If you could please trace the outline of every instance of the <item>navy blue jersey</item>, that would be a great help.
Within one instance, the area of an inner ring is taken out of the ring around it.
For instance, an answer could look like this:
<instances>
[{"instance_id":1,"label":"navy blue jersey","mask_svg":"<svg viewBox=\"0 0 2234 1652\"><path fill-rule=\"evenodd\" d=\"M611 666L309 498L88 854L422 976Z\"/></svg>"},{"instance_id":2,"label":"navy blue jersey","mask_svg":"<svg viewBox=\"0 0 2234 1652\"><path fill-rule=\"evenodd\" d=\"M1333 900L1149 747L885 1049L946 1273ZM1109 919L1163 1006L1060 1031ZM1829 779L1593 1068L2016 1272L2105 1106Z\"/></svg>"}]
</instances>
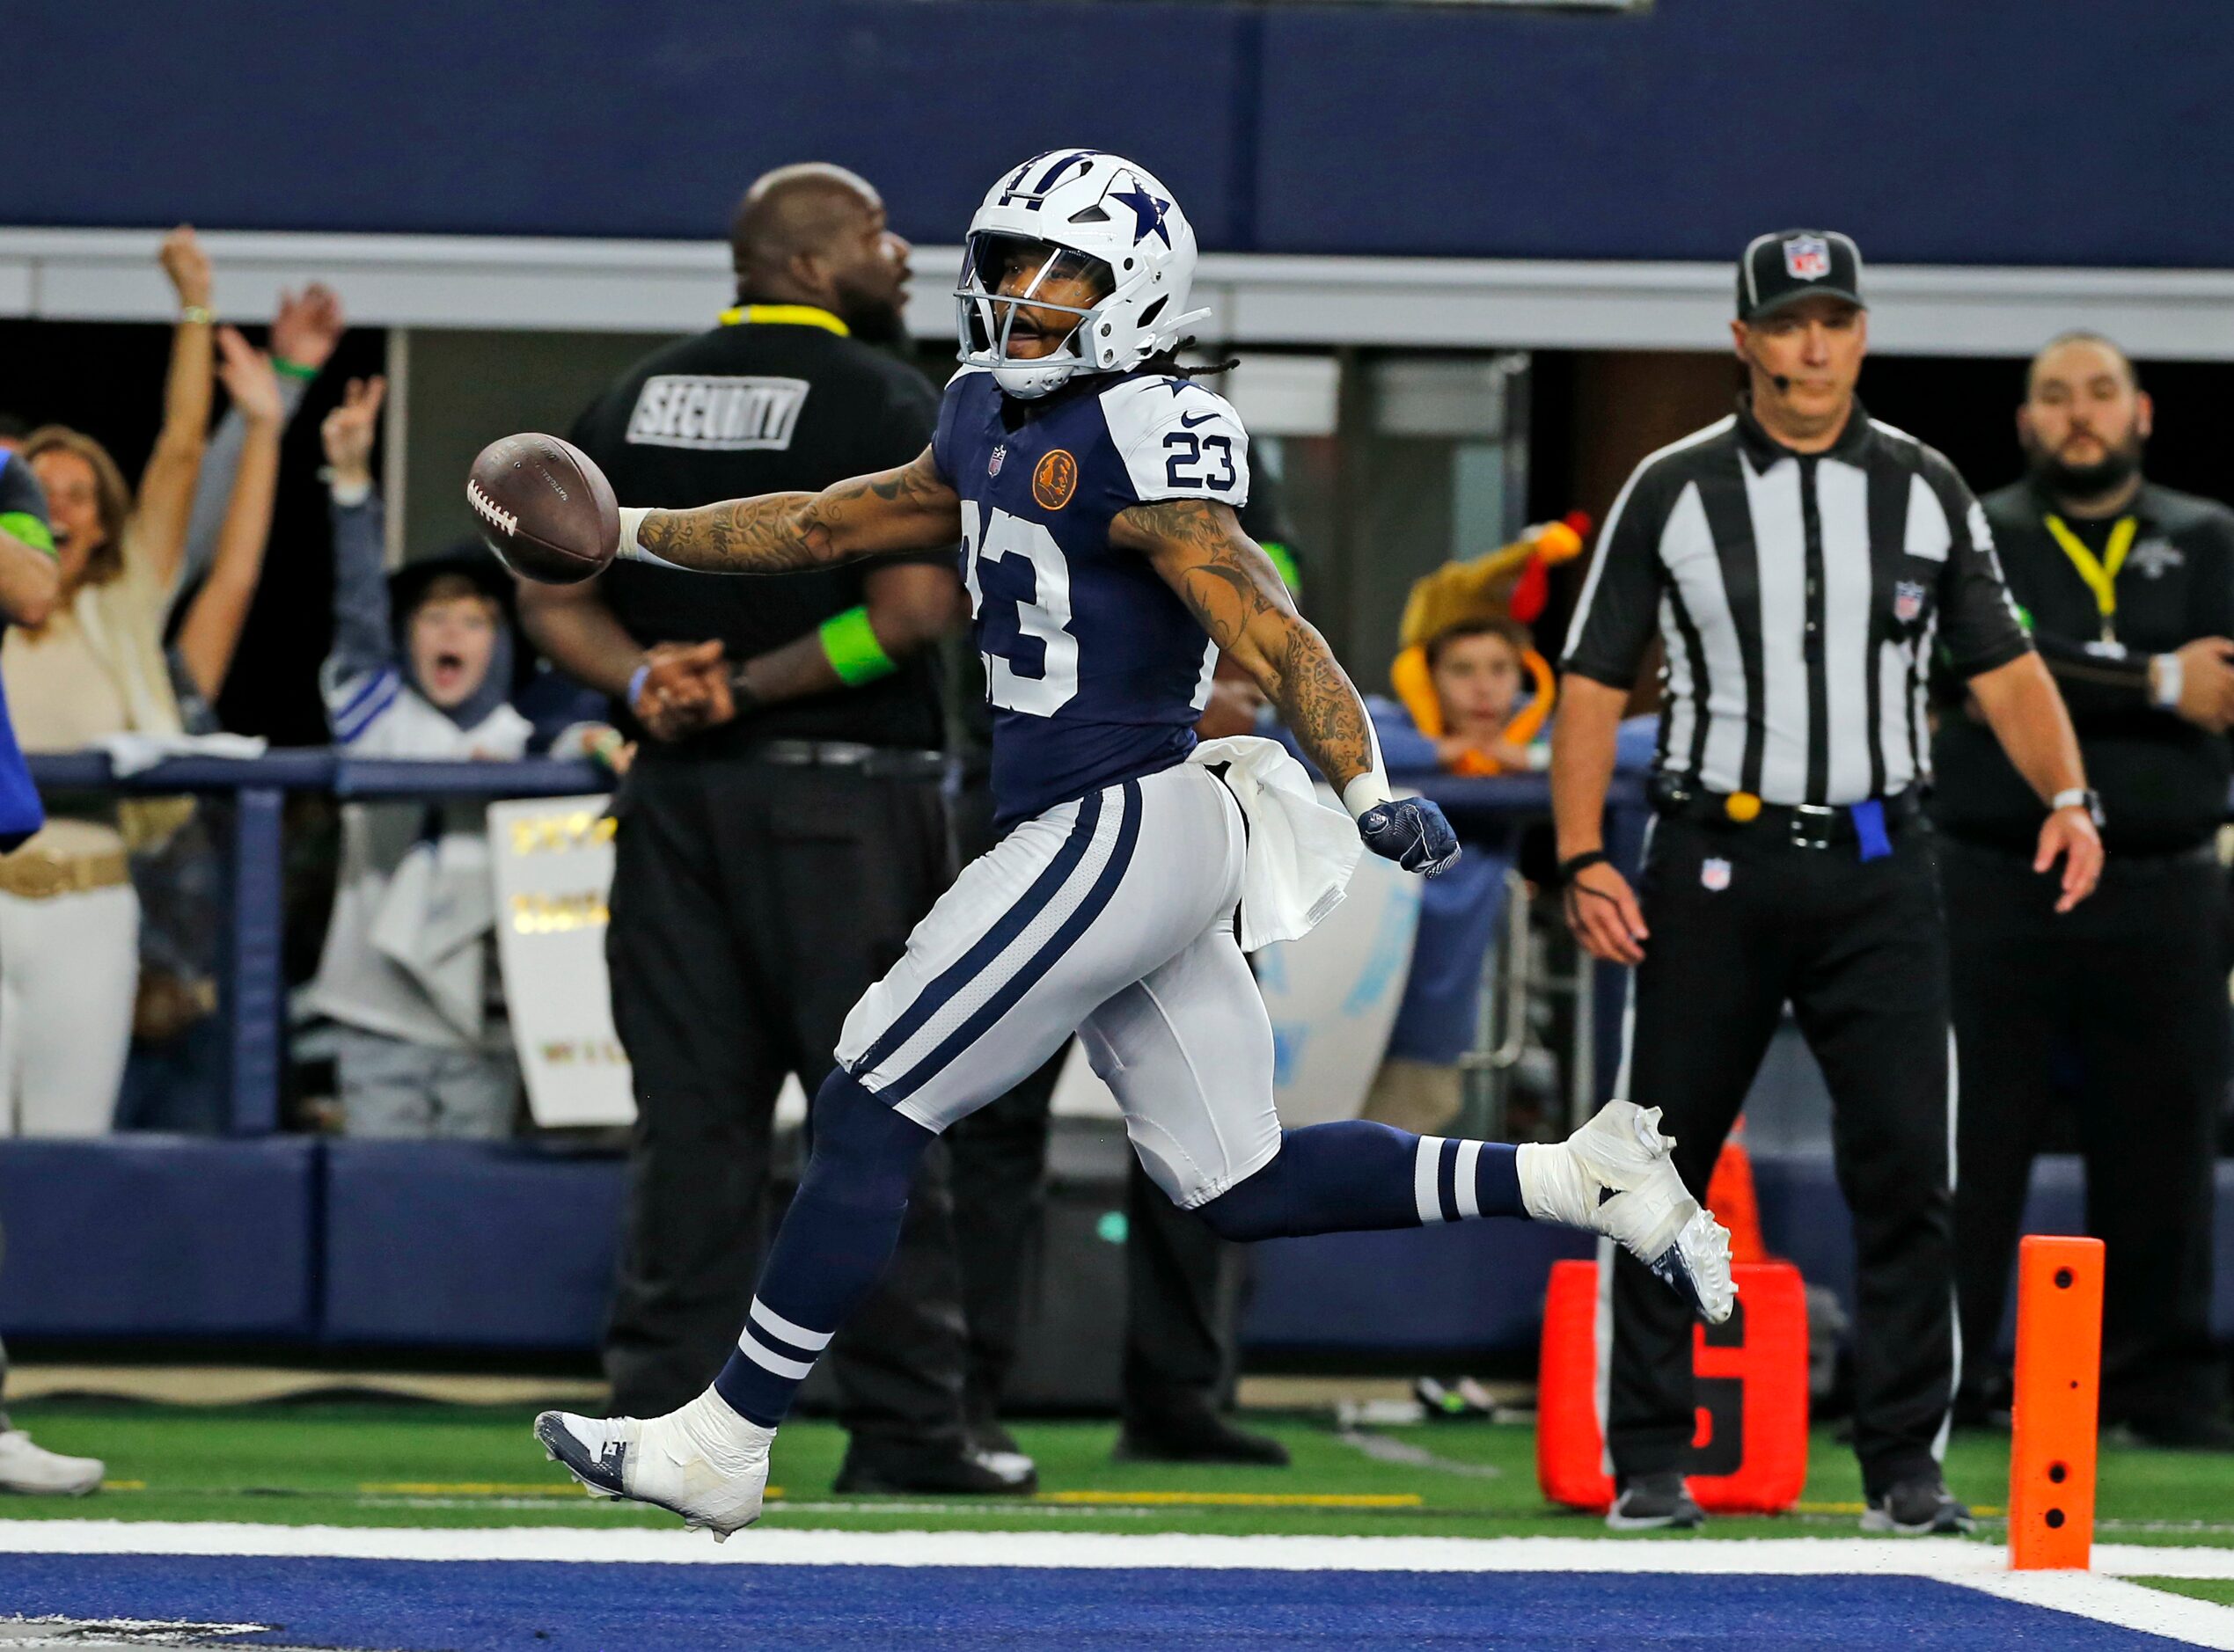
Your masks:
<instances>
[{"instance_id":1,"label":"navy blue jersey","mask_svg":"<svg viewBox=\"0 0 2234 1652\"><path fill-rule=\"evenodd\" d=\"M970 594L992 720L992 778L998 824L1005 826L1102 787L1172 766L1193 749L1193 727L1207 698L1215 650L1197 620L1141 555L1110 545L1111 519L1134 504L1189 496L1243 505L1249 486L1246 435L1231 406L1212 391L1184 379L1151 373L1088 381L1037 403L1007 398L988 372L967 369L948 384L933 445L935 464L962 501L962 575Z\"/></svg>"}]
</instances>

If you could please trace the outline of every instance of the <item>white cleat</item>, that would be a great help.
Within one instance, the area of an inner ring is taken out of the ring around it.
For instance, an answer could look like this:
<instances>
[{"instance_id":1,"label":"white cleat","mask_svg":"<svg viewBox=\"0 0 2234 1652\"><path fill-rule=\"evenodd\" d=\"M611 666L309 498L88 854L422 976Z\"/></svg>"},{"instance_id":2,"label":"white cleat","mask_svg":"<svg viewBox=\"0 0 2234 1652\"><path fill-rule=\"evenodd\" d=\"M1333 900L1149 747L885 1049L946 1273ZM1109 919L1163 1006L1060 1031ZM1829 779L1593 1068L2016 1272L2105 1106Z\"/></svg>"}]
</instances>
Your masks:
<instances>
[{"instance_id":1,"label":"white cleat","mask_svg":"<svg viewBox=\"0 0 2234 1652\"><path fill-rule=\"evenodd\" d=\"M66 1456L39 1447L20 1429L0 1430L0 1492L30 1495L78 1496L95 1491L103 1480L106 1466L101 1460Z\"/></svg>"},{"instance_id":2,"label":"white cleat","mask_svg":"<svg viewBox=\"0 0 2234 1652\"><path fill-rule=\"evenodd\" d=\"M689 1530L707 1529L719 1542L759 1518L769 1468L769 1450L776 1431L743 1420L710 1390L684 1407L656 1419L592 1419L553 1411L539 1414L533 1427L548 1456L561 1465L595 1496L643 1502L681 1516Z\"/></svg>"},{"instance_id":3,"label":"white cleat","mask_svg":"<svg viewBox=\"0 0 2234 1652\"><path fill-rule=\"evenodd\" d=\"M1669 1157L1675 1142L1659 1134L1659 1109L1641 1109L1630 1101L1612 1100L1563 1144L1521 1146L1517 1165L1529 1215L1605 1233L1622 1245L1680 1294L1710 1324L1729 1319L1735 1303L1727 1232L1686 1190Z\"/></svg>"}]
</instances>

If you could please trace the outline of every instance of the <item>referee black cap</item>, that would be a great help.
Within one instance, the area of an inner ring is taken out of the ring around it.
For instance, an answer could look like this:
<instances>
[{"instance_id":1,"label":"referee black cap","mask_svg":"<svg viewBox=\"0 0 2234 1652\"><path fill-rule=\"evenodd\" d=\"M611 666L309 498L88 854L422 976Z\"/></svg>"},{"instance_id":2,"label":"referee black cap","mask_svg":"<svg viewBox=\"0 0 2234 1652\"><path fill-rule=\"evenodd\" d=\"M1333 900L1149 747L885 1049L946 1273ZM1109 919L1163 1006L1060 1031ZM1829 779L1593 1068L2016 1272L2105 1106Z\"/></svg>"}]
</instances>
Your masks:
<instances>
[{"instance_id":1,"label":"referee black cap","mask_svg":"<svg viewBox=\"0 0 2234 1652\"><path fill-rule=\"evenodd\" d=\"M1811 296L1829 296L1866 309L1860 288L1861 256L1854 240L1842 232L1795 228L1755 237L1741 255L1737 274L1737 318L1747 321Z\"/></svg>"}]
</instances>

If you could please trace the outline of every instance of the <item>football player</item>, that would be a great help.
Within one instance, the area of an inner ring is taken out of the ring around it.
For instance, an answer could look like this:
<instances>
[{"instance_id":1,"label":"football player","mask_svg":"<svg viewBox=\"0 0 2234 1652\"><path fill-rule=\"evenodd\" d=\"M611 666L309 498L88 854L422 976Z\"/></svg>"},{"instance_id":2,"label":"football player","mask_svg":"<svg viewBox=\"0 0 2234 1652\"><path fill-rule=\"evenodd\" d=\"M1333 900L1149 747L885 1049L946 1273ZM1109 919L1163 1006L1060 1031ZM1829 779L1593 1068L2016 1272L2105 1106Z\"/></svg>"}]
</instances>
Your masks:
<instances>
[{"instance_id":1,"label":"football player","mask_svg":"<svg viewBox=\"0 0 2234 1652\"><path fill-rule=\"evenodd\" d=\"M1335 902L1362 844L1429 877L1456 858L1453 831L1432 801L1392 796L1361 698L1234 515L1250 487L1247 437L1232 406L1176 367L1175 352L1207 311L1189 309L1195 237L1168 188L1123 157L1080 149L1044 153L1002 176L972 220L957 297L963 367L948 386L932 447L907 466L809 494L766 496L687 511L623 509L620 556L705 573L771 573L959 542L993 715L992 778L1001 841L966 869L847 1019L835 1070L816 1096L812 1156L768 1258L736 1350L707 1393L656 1420L543 1414L536 1429L546 1449L594 1490L657 1504L722 1536L758 1517L773 1435L796 1389L892 1249L916 1161L941 1131L1030 1073L1076 1030L1121 1104L1134 1148L1161 1190L1232 1239L1399 1227L1488 1216L1530 1217L1593 1229L1627 1245L1712 1321L1732 1309L1726 1234L1682 1188L1652 1115L1617 1100L1564 1144L1519 1146L1415 1136L1366 1121L1282 1130L1273 1107L1271 1031L1242 948L1302 932ZM1315 804L1299 766L1271 742L1222 741L1190 761L1219 648L1252 675L1356 821Z\"/></svg>"}]
</instances>

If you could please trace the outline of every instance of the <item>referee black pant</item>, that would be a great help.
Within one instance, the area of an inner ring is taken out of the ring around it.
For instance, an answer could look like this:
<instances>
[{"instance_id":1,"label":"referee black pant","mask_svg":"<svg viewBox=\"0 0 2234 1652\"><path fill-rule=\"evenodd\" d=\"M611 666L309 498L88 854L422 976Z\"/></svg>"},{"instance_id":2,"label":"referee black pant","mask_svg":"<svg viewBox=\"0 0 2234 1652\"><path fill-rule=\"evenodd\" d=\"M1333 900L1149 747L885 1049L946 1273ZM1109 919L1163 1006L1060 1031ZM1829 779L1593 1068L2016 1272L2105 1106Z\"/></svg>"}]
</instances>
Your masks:
<instances>
[{"instance_id":1,"label":"referee black pant","mask_svg":"<svg viewBox=\"0 0 2234 1652\"><path fill-rule=\"evenodd\" d=\"M2184 854L2111 855L2096 893L2068 915L2054 915L2057 880L2032 872L2029 853L1948 840L1940 857L1950 921L1961 1095L1957 1224L1962 1326L1969 1370L1982 1370L1996 1351L2033 1159L2041 1141L2059 1058L2079 1057L2078 1128L2086 1163L2086 1231L2106 1242L2101 1415L2106 1422L2168 1421L2220 1411L2224 1383L2209 1337L2214 1125L2228 1078L2228 1015L2224 875L2208 845Z\"/></svg>"},{"instance_id":2,"label":"referee black pant","mask_svg":"<svg viewBox=\"0 0 2234 1652\"><path fill-rule=\"evenodd\" d=\"M741 758L672 757L648 748L620 788L608 947L615 1024L632 1063L639 1115L632 1142L626 1232L604 1357L617 1414L660 1415L701 1393L732 1350L750 1306L765 1241L773 1115L784 1076L795 1072L810 1097L831 1070L845 1017L855 1000L901 956L908 932L951 881L946 825L936 781L872 778L854 769L783 767ZM950 1453L963 1447L963 1329L944 1154L935 1147L924 1161L896 1255L876 1292L839 1335L826 1360L857 1454Z\"/></svg>"},{"instance_id":3,"label":"referee black pant","mask_svg":"<svg viewBox=\"0 0 2234 1652\"><path fill-rule=\"evenodd\" d=\"M1687 1186L1700 1197L1789 1000L1833 1096L1836 1174L1852 1216L1857 1261L1855 1445L1869 1494L1937 1469L1954 1383L1946 939L1929 830L1915 822L1897 830L1891 856L1863 862L1855 844L1798 846L1780 825L1726 826L1666 815L1654 822L1639 895L1650 936L1635 976L1625 1097L1663 1112L1661 1129L1678 1140L1674 1159ZM1693 1317L1680 1299L1626 1252L1615 1251L1607 1425L1612 1458L1621 1477L1686 1469L1696 1428L1692 1375Z\"/></svg>"}]
</instances>

